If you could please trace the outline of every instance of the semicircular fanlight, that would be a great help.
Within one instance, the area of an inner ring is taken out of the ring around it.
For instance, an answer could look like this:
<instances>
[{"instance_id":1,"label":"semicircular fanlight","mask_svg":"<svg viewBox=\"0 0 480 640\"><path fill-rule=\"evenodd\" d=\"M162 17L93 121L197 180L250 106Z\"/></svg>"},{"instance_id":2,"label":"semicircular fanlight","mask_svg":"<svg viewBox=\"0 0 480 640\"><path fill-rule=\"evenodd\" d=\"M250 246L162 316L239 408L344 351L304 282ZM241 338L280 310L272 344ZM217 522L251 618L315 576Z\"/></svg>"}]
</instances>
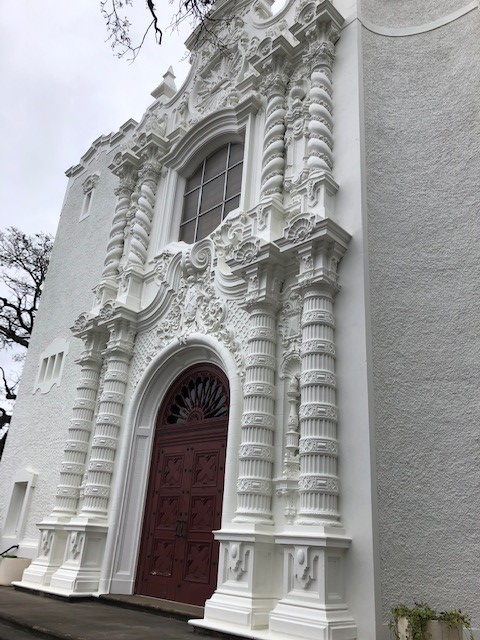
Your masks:
<instances>
[{"instance_id":1,"label":"semicircular fanlight","mask_svg":"<svg viewBox=\"0 0 480 640\"><path fill-rule=\"evenodd\" d=\"M171 398L165 419L166 424L172 424L203 421L228 415L228 394L223 382L210 372L198 372L183 380Z\"/></svg>"}]
</instances>

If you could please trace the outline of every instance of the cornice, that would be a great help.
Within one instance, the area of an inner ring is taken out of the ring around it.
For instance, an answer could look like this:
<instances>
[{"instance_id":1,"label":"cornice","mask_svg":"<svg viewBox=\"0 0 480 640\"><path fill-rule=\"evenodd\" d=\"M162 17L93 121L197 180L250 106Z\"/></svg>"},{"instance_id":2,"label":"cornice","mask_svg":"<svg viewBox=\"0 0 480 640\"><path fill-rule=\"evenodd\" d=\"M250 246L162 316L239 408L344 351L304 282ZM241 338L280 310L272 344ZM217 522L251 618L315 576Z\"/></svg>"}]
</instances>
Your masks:
<instances>
[{"instance_id":1,"label":"cornice","mask_svg":"<svg viewBox=\"0 0 480 640\"><path fill-rule=\"evenodd\" d=\"M463 7L453 12L426 23L419 25L404 26L398 27L393 27L382 25L378 25L374 23L360 14L357 19L365 29L377 35L388 37L405 37L418 35L432 31L448 25L453 22L471 12L479 8L479 0L474 0Z\"/></svg>"},{"instance_id":2,"label":"cornice","mask_svg":"<svg viewBox=\"0 0 480 640\"><path fill-rule=\"evenodd\" d=\"M170 150L163 158L164 164L177 170L184 168L189 161L198 153L204 149L206 142L214 138L221 145L222 137L231 142L231 135L238 135L246 125L247 115L257 113L261 106L261 100L254 96L248 96L235 107L226 107L206 116L189 130ZM177 136L175 131L167 137L171 140Z\"/></svg>"}]
</instances>

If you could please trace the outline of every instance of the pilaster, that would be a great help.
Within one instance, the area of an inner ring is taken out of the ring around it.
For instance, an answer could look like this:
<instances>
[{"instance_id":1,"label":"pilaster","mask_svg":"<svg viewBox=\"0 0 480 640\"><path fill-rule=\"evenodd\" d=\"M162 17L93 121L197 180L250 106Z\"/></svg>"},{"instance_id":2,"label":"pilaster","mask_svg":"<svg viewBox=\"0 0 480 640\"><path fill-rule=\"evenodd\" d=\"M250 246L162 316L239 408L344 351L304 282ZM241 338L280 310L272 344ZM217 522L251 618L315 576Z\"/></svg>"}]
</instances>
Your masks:
<instances>
[{"instance_id":1,"label":"pilaster","mask_svg":"<svg viewBox=\"0 0 480 640\"><path fill-rule=\"evenodd\" d=\"M339 494L337 422L335 363L336 356L335 337L334 299L339 289L337 267L346 250L350 237L343 229L329 219L315 220L312 216L304 234L295 234L287 227L284 239L279 242L281 249L291 256L290 262L299 266L293 291L301 298L302 310L301 316L300 373L298 511L294 524L287 524L282 534L275 537L276 543L283 546L284 559L283 572L283 596L269 616L271 631L309 638L353 640L356 636L356 627L345 600L344 583L344 556L350 544L341 523L338 499Z\"/></svg>"},{"instance_id":2,"label":"pilaster","mask_svg":"<svg viewBox=\"0 0 480 640\"><path fill-rule=\"evenodd\" d=\"M244 408L242 418L242 438L239 454L239 476L237 484L237 507L234 522L250 522L258 524L272 524L271 502L272 498L273 442L275 427L276 326L276 317L280 304L280 289L282 281L278 250L272 245L266 245L257 255L254 261L238 270L247 284L247 293L244 305L250 314L244 390Z\"/></svg>"},{"instance_id":3,"label":"pilaster","mask_svg":"<svg viewBox=\"0 0 480 640\"><path fill-rule=\"evenodd\" d=\"M274 539L272 508L275 417L276 337L276 317L280 304L280 291L283 275L279 250L269 243L251 253L247 263L242 266L231 264L246 283L245 307L250 313L244 394L241 442L239 452L239 474L237 484L237 509L232 523L214 535L220 542L220 560L218 588L205 606L205 626L232 623L251 630L268 627L268 615L277 601L279 580L271 578L278 569Z\"/></svg>"},{"instance_id":4,"label":"pilaster","mask_svg":"<svg viewBox=\"0 0 480 640\"><path fill-rule=\"evenodd\" d=\"M118 154L109 168L113 173L119 177L119 186L114 190L117 200L108 242L101 282L97 288L96 293L99 309L109 300L115 300L119 284L120 262L124 251L125 231L128 222L129 212L132 202L132 196L137 178L139 160L131 151L126 151L122 154Z\"/></svg>"},{"instance_id":5,"label":"pilaster","mask_svg":"<svg viewBox=\"0 0 480 640\"><path fill-rule=\"evenodd\" d=\"M95 324L86 314L82 314L76 321L72 330L74 334L83 339L85 348L77 362L81 367L76 397L73 408L73 414L68 431L53 512L38 526L40 530L40 539L38 556L31 564L24 573L21 584L44 587L49 585L53 574L57 571L64 558L68 534L67 527L72 517L76 515L79 503L81 485L86 471L86 462L90 445L95 407L99 388L100 373L103 362L103 350L106 340L106 332Z\"/></svg>"},{"instance_id":6,"label":"pilaster","mask_svg":"<svg viewBox=\"0 0 480 640\"><path fill-rule=\"evenodd\" d=\"M333 147L334 143L333 124L332 74L335 55L335 46L340 34L343 18L328 0L314 4L300 5L296 20L290 30L299 43L296 53L296 63L297 73L293 77L289 94L289 107L286 118L287 126L287 140L291 150L289 155L301 169L288 176L285 185L292 203L300 199L301 211L308 211L325 218L334 215L334 196L339 188L333 177ZM301 140L303 140L303 158L300 162ZM308 84L307 89L302 81L308 76Z\"/></svg>"},{"instance_id":7,"label":"pilaster","mask_svg":"<svg viewBox=\"0 0 480 640\"><path fill-rule=\"evenodd\" d=\"M82 507L78 513L65 527L68 536L63 564L52 577L50 585L53 592L70 594L95 592L98 588L108 527L109 504L117 447L119 442L129 365L132 354L136 329L133 314L126 309L116 309L109 304L101 316L109 337L104 353L105 363L104 387L98 403L98 411L95 423Z\"/></svg>"}]
</instances>

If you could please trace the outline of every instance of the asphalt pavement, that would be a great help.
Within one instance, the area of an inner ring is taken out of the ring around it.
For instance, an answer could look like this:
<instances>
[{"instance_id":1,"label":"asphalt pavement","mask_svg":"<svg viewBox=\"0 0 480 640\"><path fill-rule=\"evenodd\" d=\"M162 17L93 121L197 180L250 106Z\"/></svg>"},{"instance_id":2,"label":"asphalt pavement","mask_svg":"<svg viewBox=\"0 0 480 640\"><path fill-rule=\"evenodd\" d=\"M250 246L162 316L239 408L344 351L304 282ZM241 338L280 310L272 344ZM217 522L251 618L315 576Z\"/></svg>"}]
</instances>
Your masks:
<instances>
[{"instance_id":1,"label":"asphalt pavement","mask_svg":"<svg viewBox=\"0 0 480 640\"><path fill-rule=\"evenodd\" d=\"M7 587L0 587L0 640L31 640L39 638L58 640L193 640L200 637L187 622L188 617L197 617L179 611L172 613L161 612L153 603L152 608L145 604L146 600L133 597L107 602L97 599L71 599L57 598Z\"/></svg>"}]
</instances>

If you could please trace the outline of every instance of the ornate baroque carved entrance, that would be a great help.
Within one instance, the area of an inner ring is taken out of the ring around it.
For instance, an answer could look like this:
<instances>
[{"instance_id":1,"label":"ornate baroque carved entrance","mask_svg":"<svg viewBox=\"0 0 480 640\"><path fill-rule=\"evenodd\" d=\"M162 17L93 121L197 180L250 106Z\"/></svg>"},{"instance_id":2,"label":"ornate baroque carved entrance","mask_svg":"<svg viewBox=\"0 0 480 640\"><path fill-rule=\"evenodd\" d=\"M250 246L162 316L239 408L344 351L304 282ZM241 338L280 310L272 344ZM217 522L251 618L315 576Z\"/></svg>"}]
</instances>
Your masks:
<instances>
[{"instance_id":1,"label":"ornate baroque carved entrance","mask_svg":"<svg viewBox=\"0 0 480 640\"><path fill-rule=\"evenodd\" d=\"M144 595L198 605L203 605L212 594L216 586L218 563L218 543L214 541L212 531L220 528L224 477L229 400L228 383L224 374L215 365L195 365L183 373L172 385L158 413L148 487L136 583L136 592Z\"/></svg>"}]
</instances>

